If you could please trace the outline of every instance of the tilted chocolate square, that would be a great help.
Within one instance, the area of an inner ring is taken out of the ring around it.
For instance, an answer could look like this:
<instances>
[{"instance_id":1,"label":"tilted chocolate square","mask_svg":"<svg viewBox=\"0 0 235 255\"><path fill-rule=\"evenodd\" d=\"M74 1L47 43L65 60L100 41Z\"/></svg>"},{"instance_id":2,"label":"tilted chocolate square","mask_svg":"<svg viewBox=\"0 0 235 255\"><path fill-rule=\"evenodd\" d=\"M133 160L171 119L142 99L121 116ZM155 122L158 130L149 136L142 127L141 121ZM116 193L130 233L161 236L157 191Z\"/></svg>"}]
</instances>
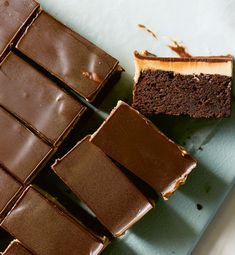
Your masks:
<instances>
[{"instance_id":1,"label":"tilted chocolate square","mask_svg":"<svg viewBox=\"0 0 235 255\"><path fill-rule=\"evenodd\" d=\"M47 140L52 146L58 146L64 139L79 120L87 108L80 103L62 89L61 89L57 83L51 80L44 74L39 71L22 59L13 53L10 53L4 60L1 66L0 79L0 105L15 115L29 127L31 128L43 138Z\"/></svg>"},{"instance_id":2,"label":"tilted chocolate square","mask_svg":"<svg viewBox=\"0 0 235 255\"><path fill-rule=\"evenodd\" d=\"M36 14L39 5L36 1L32 0L0 0L0 19L1 23L0 28L0 63L7 54L12 46L19 38L22 34L24 29L31 21Z\"/></svg>"},{"instance_id":3,"label":"tilted chocolate square","mask_svg":"<svg viewBox=\"0 0 235 255\"><path fill-rule=\"evenodd\" d=\"M159 130L146 118L127 104L121 101L119 101L117 105L110 114L97 131L92 135L90 140L114 160L119 163L152 187L156 192L161 193L164 199L166 199L183 183L184 183L188 175L196 165L196 161L182 148L177 145Z\"/></svg>"},{"instance_id":4,"label":"tilted chocolate square","mask_svg":"<svg viewBox=\"0 0 235 255\"><path fill-rule=\"evenodd\" d=\"M21 242L24 246L37 255L63 255L67 254L74 255L88 255L86 254L97 255L104 249L104 244L99 238L95 236L77 221L68 214L60 207L51 200L47 194L44 195L33 187L28 187L2 222L1 226L7 231Z\"/></svg>"},{"instance_id":5,"label":"tilted chocolate square","mask_svg":"<svg viewBox=\"0 0 235 255\"><path fill-rule=\"evenodd\" d=\"M28 129L21 123L11 115L0 107L0 147L0 161L3 166L17 179L22 183L26 182L34 176L41 168L44 162L53 154L54 150L47 144L37 136Z\"/></svg>"},{"instance_id":6,"label":"tilted chocolate square","mask_svg":"<svg viewBox=\"0 0 235 255\"><path fill-rule=\"evenodd\" d=\"M42 67L82 96L87 100L93 102L104 87L111 86L112 80L111 82L113 76L120 74L121 71L117 60L78 34L68 28L45 12L43 10L18 43L16 47L19 51Z\"/></svg>"},{"instance_id":7,"label":"tilted chocolate square","mask_svg":"<svg viewBox=\"0 0 235 255\"><path fill-rule=\"evenodd\" d=\"M54 171L74 193L79 198L88 206L100 221L115 237L121 235L146 214L153 206L150 202L112 161L95 145L89 142L89 136L80 142L67 154L63 158L56 160L55 164L51 167Z\"/></svg>"}]
</instances>

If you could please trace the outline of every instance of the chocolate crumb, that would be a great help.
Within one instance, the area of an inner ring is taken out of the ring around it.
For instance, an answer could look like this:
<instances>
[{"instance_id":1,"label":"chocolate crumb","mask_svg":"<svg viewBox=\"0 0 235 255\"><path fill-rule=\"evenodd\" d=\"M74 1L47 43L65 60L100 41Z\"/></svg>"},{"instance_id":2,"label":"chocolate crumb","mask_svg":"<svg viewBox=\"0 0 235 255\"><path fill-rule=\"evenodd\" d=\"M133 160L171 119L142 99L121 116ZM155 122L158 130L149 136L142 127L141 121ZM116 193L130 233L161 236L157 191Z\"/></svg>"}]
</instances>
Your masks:
<instances>
[{"instance_id":1,"label":"chocolate crumb","mask_svg":"<svg viewBox=\"0 0 235 255\"><path fill-rule=\"evenodd\" d=\"M203 148L200 146L198 149L198 150L203 151Z\"/></svg>"},{"instance_id":2,"label":"chocolate crumb","mask_svg":"<svg viewBox=\"0 0 235 255\"><path fill-rule=\"evenodd\" d=\"M204 207L200 204L197 204L196 206L198 210L202 210L203 208Z\"/></svg>"},{"instance_id":3,"label":"chocolate crumb","mask_svg":"<svg viewBox=\"0 0 235 255\"><path fill-rule=\"evenodd\" d=\"M143 29L150 34L156 39L157 39L157 37L156 33L155 33L144 25L142 24L138 24L138 27Z\"/></svg>"},{"instance_id":4,"label":"chocolate crumb","mask_svg":"<svg viewBox=\"0 0 235 255\"><path fill-rule=\"evenodd\" d=\"M187 57L193 57L186 51L186 47L183 45L176 41L172 41L173 43L173 45L168 45L169 48L182 58Z\"/></svg>"}]
</instances>

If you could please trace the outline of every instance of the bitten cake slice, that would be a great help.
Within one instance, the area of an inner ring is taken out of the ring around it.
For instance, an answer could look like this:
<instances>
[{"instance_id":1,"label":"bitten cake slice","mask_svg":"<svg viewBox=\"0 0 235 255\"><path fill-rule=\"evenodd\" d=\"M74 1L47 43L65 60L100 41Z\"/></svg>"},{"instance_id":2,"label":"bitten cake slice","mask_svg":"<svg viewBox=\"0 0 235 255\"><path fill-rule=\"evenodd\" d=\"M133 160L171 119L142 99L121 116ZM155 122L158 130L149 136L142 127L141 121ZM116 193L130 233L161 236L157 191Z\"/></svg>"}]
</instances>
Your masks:
<instances>
[{"instance_id":1,"label":"bitten cake slice","mask_svg":"<svg viewBox=\"0 0 235 255\"><path fill-rule=\"evenodd\" d=\"M181 184L183 184L192 170L196 166L196 162L185 150L178 146L157 129L152 123L137 111L122 101L119 101L117 105L112 111L109 116L95 133L91 137L90 141L100 148L102 150L110 157L141 179L167 200Z\"/></svg>"},{"instance_id":2,"label":"bitten cake slice","mask_svg":"<svg viewBox=\"0 0 235 255\"><path fill-rule=\"evenodd\" d=\"M202 57L176 58L168 58L158 57L145 53L142 54L134 52L136 72L135 70L133 97L133 106L143 114L148 115L160 114L179 115L188 115L195 118L204 117L208 118L211 117L227 117L231 115L232 87L232 69L233 63L231 55L224 56Z\"/></svg>"}]
</instances>

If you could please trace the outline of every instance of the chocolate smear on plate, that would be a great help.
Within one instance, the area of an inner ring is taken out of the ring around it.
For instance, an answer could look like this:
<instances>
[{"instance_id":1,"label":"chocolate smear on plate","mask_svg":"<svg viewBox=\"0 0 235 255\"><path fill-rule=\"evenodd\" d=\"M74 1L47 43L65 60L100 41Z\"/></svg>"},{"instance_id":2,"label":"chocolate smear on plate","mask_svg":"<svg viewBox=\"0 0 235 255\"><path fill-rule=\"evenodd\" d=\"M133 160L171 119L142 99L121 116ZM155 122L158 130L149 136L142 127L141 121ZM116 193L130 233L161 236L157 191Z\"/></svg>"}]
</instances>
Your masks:
<instances>
[{"instance_id":1,"label":"chocolate smear on plate","mask_svg":"<svg viewBox=\"0 0 235 255\"><path fill-rule=\"evenodd\" d=\"M156 33L155 33L143 24L138 24L138 27L144 30L150 34L156 39L157 39L157 37Z\"/></svg>"}]
</instances>

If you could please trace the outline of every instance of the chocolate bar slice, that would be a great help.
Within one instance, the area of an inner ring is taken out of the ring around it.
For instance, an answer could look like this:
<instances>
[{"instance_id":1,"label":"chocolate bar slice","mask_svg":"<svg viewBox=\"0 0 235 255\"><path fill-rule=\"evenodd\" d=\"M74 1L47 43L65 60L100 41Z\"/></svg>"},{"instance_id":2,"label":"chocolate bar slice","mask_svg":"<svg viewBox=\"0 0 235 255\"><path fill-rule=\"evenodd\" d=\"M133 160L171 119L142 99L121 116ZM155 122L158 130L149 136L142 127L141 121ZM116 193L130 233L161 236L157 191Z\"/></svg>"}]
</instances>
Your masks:
<instances>
[{"instance_id":1,"label":"chocolate bar slice","mask_svg":"<svg viewBox=\"0 0 235 255\"><path fill-rule=\"evenodd\" d=\"M118 64L118 61L96 46L78 34L74 32L43 11L40 14L18 43L16 47L19 51L32 60L66 84L72 89L89 101L94 101L96 97L105 85L110 86L109 82L111 78L120 73L120 68Z\"/></svg>"},{"instance_id":2,"label":"chocolate bar slice","mask_svg":"<svg viewBox=\"0 0 235 255\"><path fill-rule=\"evenodd\" d=\"M38 172L45 160L47 160L52 154L54 152L52 148L44 142L37 136L15 119L15 118L0 107L0 153L0 161L3 166L18 180L23 183L27 181L31 178Z\"/></svg>"},{"instance_id":3,"label":"chocolate bar slice","mask_svg":"<svg viewBox=\"0 0 235 255\"><path fill-rule=\"evenodd\" d=\"M53 81L16 55L11 52L5 59L1 65L0 80L0 105L1 105L20 119L29 127L54 146L58 146L64 139L78 121L85 111L86 107L82 105L76 100L63 90Z\"/></svg>"},{"instance_id":4,"label":"chocolate bar slice","mask_svg":"<svg viewBox=\"0 0 235 255\"><path fill-rule=\"evenodd\" d=\"M196 161L182 148L178 146L157 129L151 122L138 112L122 101L119 101L117 105L112 111L107 119L103 123L99 129L92 135L90 140L114 160L119 163L152 187L156 192L161 193L164 199L166 199L183 183L184 183L188 175L196 165Z\"/></svg>"},{"instance_id":5,"label":"chocolate bar slice","mask_svg":"<svg viewBox=\"0 0 235 255\"><path fill-rule=\"evenodd\" d=\"M136 70L134 79L133 102L133 107L140 111L143 115L165 114L174 115L188 115L195 118L204 117L208 118L211 117L227 117L231 115L232 93L232 71L233 61L231 55L225 56L203 57L175 58L164 58L146 54L141 54L135 51L135 62Z\"/></svg>"},{"instance_id":6,"label":"chocolate bar slice","mask_svg":"<svg viewBox=\"0 0 235 255\"><path fill-rule=\"evenodd\" d=\"M15 241L12 241L5 251L1 254L4 255L33 255L30 251L25 248L18 240L13 240Z\"/></svg>"},{"instance_id":7,"label":"chocolate bar slice","mask_svg":"<svg viewBox=\"0 0 235 255\"><path fill-rule=\"evenodd\" d=\"M0 0L0 18L1 22L0 29L0 63L9 51L12 46L22 34L23 30L36 14L37 9L39 8L39 4L33 0Z\"/></svg>"},{"instance_id":8,"label":"chocolate bar slice","mask_svg":"<svg viewBox=\"0 0 235 255\"><path fill-rule=\"evenodd\" d=\"M149 201L134 185L114 163L95 145L89 142L89 136L80 142L67 154L62 159L57 159L55 163L52 167L54 171L79 198L89 207L104 226L116 237L121 235L148 212L153 206Z\"/></svg>"},{"instance_id":9,"label":"chocolate bar slice","mask_svg":"<svg viewBox=\"0 0 235 255\"><path fill-rule=\"evenodd\" d=\"M67 254L72 255L85 255L89 254L94 255L99 254L104 247L103 242L82 226L79 222L74 219L61 208L46 196L41 193L33 187L29 187L23 194L12 209L1 223L1 226L12 235L18 239L24 246L37 255L63 255Z\"/></svg>"},{"instance_id":10,"label":"chocolate bar slice","mask_svg":"<svg viewBox=\"0 0 235 255\"><path fill-rule=\"evenodd\" d=\"M23 186L16 180L10 175L0 166L0 217L1 219L4 213L7 209L14 201L21 190L22 190Z\"/></svg>"}]
</instances>

